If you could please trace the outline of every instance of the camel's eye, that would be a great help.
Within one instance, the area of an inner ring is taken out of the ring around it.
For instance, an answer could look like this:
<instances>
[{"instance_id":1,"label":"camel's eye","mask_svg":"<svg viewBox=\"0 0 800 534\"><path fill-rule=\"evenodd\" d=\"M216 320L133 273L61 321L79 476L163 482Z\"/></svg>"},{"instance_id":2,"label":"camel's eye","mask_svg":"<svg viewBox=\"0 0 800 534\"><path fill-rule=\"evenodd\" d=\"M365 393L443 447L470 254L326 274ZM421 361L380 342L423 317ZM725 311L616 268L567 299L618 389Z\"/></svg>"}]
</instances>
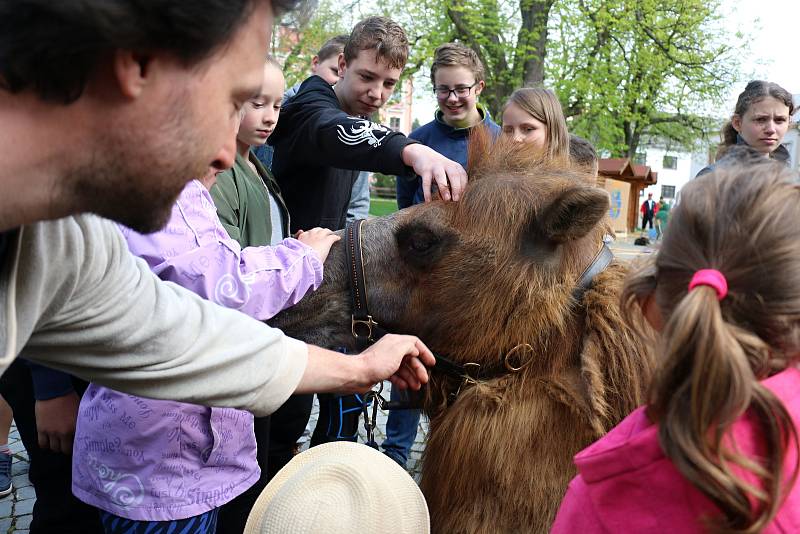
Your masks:
<instances>
[{"instance_id":1,"label":"camel's eye","mask_svg":"<svg viewBox=\"0 0 800 534\"><path fill-rule=\"evenodd\" d=\"M438 241L434 235L425 233L426 234L415 234L410 237L408 245L415 253L423 253L429 251Z\"/></svg>"},{"instance_id":2,"label":"camel's eye","mask_svg":"<svg viewBox=\"0 0 800 534\"><path fill-rule=\"evenodd\" d=\"M441 233L419 221L415 221L400 227L396 235L399 254L406 262L415 267L422 268L428 267L440 259L445 250L455 237L448 233Z\"/></svg>"}]
</instances>

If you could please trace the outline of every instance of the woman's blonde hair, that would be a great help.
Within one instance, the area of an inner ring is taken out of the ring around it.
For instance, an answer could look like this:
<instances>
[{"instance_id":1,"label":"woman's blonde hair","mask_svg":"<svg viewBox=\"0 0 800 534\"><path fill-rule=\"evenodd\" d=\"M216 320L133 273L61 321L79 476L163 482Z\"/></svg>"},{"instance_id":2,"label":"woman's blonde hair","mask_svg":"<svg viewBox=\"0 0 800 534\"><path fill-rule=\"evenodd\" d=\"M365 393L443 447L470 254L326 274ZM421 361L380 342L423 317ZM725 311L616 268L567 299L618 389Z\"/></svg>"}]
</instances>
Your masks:
<instances>
[{"instance_id":1,"label":"woman's blonde hair","mask_svg":"<svg viewBox=\"0 0 800 534\"><path fill-rule=\"evenodd\" d=\"M638 321L642 314L637 303L653 296L664 321L659 350L660 364L651 387L648 414L658 425L661 448L680 472L721 510L721 517L706 518L709 527L718 532L759 532L772 521L798 473L798 460L786 466L788 452L798 452L797 431L783 403L759 381L794 364L800 343L800 235L790 221L800 220L800 189L792 181L792 175L781 165L759 158L762 162L720 168L689 183L681 192L681 201L671 214L670 228L654 261L628 278L622 297L628 319ZM731 438L732 425L748 411L765 448L763 457L744 456ZM720 270L730 287L727 296L719 301L714 288L703 286L687 291L694 272L708 268ZM758 482L751 484L733 471L750 473Z\"/></svg>"},{"instance_id":2,"label":"woman's blonde hair","mask_svg":"<svg viewBox=\"0 0 800 534\"><path fill-rule=\"evenodd\" d=\"M546 156L550 161L565 163L569 161L569 134L560 102L557 97L552 91L542 88L521 88L513 92L504 106L503 111L511 104L515 104L546 126L547 140Z\"/></svg>"}]
</instances>

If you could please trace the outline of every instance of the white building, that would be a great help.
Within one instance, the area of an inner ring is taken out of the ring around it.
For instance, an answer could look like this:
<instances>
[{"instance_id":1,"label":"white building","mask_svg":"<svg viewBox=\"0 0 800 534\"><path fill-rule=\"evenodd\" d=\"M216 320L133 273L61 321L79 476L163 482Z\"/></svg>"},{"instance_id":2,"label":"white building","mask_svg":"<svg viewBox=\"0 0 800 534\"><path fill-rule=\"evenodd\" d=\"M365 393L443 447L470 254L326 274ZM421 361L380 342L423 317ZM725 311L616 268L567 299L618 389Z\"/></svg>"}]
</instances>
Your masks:
<instances>
[{"instance_id":1,"label":"white building","mask_svg":"<svg viewBox=\"0 0 800 534\"><path fill-rule=\"evenodd\" d=\"M707 151L700 149L693 153L654 146L643 148L637 155L635 163L647 165L652 171L657 172L657 184L646 187L640 196L644 198L651 193L656 200L662 198L673 201L683 186L687 183L704 167L709 164L709 156Z\"/></svg>"}]
</instances>

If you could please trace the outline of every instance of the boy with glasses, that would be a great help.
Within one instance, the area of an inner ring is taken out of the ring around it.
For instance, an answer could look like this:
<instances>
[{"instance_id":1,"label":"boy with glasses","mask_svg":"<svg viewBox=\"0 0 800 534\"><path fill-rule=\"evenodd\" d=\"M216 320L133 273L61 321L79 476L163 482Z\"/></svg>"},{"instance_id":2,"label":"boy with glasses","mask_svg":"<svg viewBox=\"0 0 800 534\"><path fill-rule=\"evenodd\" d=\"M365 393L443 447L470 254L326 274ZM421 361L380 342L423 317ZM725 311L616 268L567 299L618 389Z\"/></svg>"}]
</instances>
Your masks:
<instances>
[{"instance_id":1,"label":"boy with glasses","mask_svg":"<svg viewBox=\"0 0 800 534\"><path fill-rule=\"evenodd\" d=\"M491 120L488 112L476 100L484 88L484 68L477 55L472 49L457 43L446 43L436 49L431 70L431 78L439 108L436 112L434 120L413 131L409 137L429 147L446 157L466 167L469 134L475 127L487 127L494 137L500 134L501 128ZM386 455L405 467L410 449L416 435L420 416L420 410L394 410L389 413L386 430L387 439L381 444ZM397 202L400 209L423 202L422 180L418 176L411 180L401 177L397 177ZM391 394L392 400L403 400L393 387Z\"/></svg>"},{"instance_id":2,"label":"boy with glasses","mask_svg":"<svg viewBox=\"0 0 800 534\"><path fill-rule=\"evenodd\" d=\"M472 128L482 125L490 130L494 136L500 134L500 127L493 122L488 112L476 101L484 88L484 68L476 53L472 49L457 43L445 43L436 49L431 70L431 77L438 106L434 120L413 131L409 136L446 157L466 167L468 138ZM424 200L421 181L418 176L411 180L399 177L397 181L397 201L400 210Z\"/></svg>"}]
</instances>

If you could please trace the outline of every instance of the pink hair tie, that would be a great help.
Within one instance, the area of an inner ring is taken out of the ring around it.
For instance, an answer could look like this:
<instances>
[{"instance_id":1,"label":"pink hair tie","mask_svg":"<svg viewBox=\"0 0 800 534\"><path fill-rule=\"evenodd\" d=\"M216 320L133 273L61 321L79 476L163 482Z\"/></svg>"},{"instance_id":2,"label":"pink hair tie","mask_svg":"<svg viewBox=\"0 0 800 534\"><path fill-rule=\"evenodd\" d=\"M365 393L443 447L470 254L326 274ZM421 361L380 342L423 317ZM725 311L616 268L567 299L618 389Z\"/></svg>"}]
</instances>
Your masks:
<instances>
[{"instance_id":1,"label":"pink hair tie","mask_svg":"<svg viewBox=\"0 0 800 534\"><path fill-rule=\"evenodd\" d=\"M693 276L689 286L689 292L699 285L710 286L715 290L719 301L725 298L728 292L728 287L727 282L723 274L719 271L715 269L703 269L697 271Z\"/></svg>"}]
</instances>

